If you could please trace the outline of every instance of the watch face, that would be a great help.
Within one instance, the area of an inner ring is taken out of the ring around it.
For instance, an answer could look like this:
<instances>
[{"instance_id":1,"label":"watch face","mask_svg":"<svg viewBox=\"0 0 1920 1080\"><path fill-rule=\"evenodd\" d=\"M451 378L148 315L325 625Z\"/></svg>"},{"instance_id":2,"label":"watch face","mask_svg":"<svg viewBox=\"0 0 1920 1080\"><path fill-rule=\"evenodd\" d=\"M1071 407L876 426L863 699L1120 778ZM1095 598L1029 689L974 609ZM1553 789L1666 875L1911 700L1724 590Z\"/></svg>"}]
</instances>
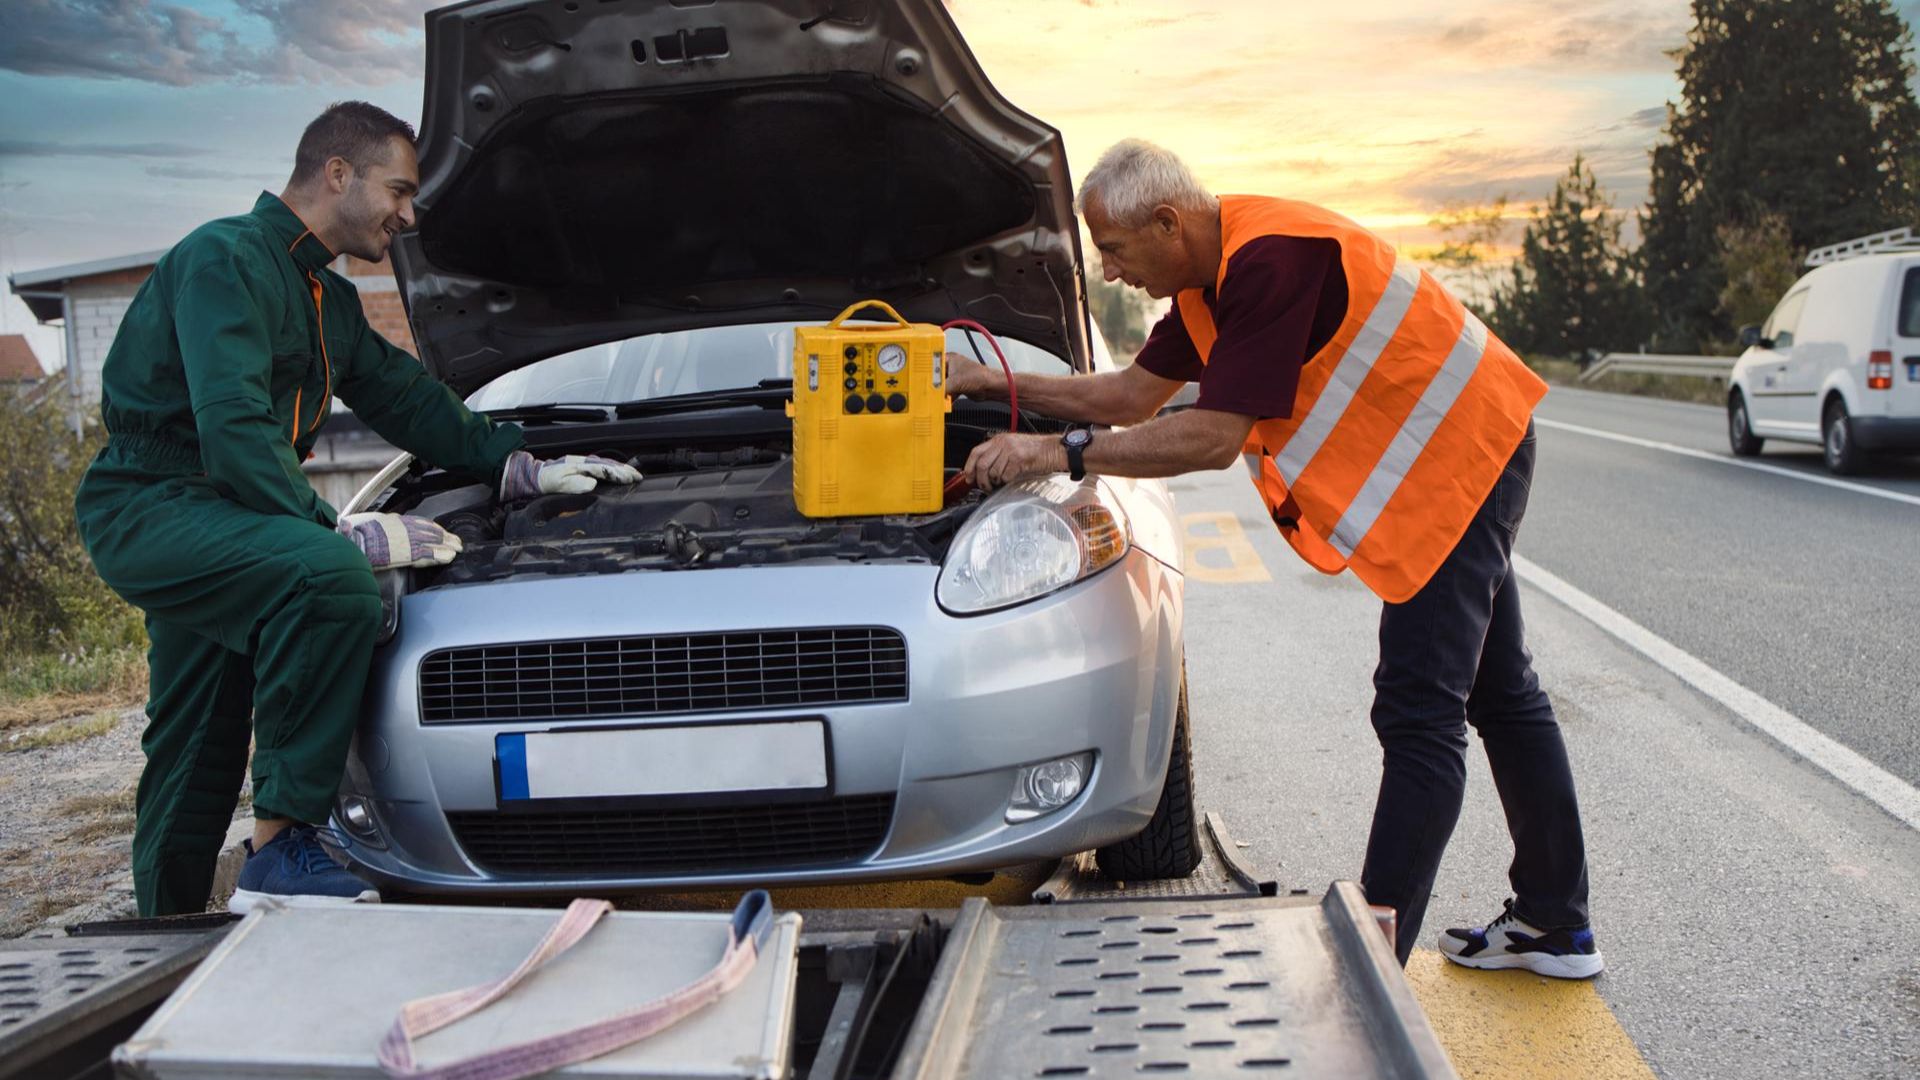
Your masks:
<instances>
[{"instance_id":1,"label":"watch face","mask_svg":"<svg viewBox=\"0 0 1920 1080\"><path fill-rule=\"evenodd\" d=\"M896 374L902 370L906 364L907 356L905 349L899 344L888 344L881 347L877 354L876 361L881 371L890 374Z\"/></svg>"},{"instance_id":2,"label":"watch face","mask_svg":"<svg viewBox=\"0 0 1920 1080\"><path fill-rule=\"evenodd\" d=\"M1091 433L1082 427L1071 430L1065 434L1064 441L1069 445L1075 447L1084 447L1091 442Z\"/></svg>"}]
</instances>

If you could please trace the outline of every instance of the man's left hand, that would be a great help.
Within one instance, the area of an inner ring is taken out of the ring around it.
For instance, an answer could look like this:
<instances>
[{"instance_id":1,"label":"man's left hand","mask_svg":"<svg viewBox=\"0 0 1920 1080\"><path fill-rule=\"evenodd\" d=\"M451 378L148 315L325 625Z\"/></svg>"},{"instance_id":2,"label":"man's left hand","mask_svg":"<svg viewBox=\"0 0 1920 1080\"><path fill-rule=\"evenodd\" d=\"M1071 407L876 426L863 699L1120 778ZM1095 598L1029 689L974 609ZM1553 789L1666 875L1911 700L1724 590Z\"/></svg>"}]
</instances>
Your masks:
<instances>
[{"instance_id":1,"label":"man's left hand","mask_svg":"<svg viewBox=\"0 0 1920 1080\"><path fill-rule=\"evenodd\" d=\"M984 491L990 491L1025 477L1063 472L1067 470L1066 451L1055 436L1047 435L1004 433L974 447L963 472L973 486Z\"/></svg>"},{"instance_id":2,"label":"man's left hand","mask_svg":"<svg viewBox=\"0 0 1920 1080\"><path fill-rule=\"evenodd\" d=\"M523 451L514 451L509 457L503 471L500 492L503 501L514 501L546 494L574 494L592 492L601 481L623 485L637 483L643 478L639 471L624 463L593 455L567 455L556 460L542 461Z\"/></svg>"}]
</instances>

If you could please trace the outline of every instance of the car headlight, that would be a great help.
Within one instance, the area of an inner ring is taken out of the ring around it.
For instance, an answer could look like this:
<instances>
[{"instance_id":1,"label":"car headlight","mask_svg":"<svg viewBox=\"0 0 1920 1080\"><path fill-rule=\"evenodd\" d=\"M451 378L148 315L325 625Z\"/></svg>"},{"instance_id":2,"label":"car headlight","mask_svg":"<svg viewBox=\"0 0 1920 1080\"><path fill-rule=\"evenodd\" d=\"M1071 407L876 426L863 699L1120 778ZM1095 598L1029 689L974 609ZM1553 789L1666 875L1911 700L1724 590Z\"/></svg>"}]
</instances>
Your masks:
<instances>
[{"instance_id":1,"label":"car headlight","mask_svg":"<svg viewBox=\"0 0 1920 1080\"><path fill-rule=\"evenodd\" d=\"M936 598L944 610L965 616L987 612L1030 601L1077 582L1121 560L1131 545L1130 526L1122 510L1105 498L1098 484L1081 484L1050 477L1019 481L994 497L965 523L949 550L937 583Z\"/></svg>"}]
</instances>

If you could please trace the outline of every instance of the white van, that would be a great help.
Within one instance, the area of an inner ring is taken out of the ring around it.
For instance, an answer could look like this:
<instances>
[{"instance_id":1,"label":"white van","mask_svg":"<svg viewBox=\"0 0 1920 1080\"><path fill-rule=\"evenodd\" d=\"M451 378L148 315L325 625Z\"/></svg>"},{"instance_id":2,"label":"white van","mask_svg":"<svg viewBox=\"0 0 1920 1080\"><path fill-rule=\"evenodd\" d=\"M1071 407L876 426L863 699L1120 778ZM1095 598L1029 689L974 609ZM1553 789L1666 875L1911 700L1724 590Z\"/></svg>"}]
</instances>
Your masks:
<instances>
[{"instance_id":1,"label":"white van","mask_svg":"<svg viewBox=\"0 0 1920 1080\"><path fill-rule=\"evenodd\" d=\"M1824 445L1827 467L1837 475L1858 472L1875 453L1920 452L1920 252L1903 243L1884 243L1888 236L1911 240L1906 230L1853 243L1867 246L1867 253L1852 254L1845 244L1811 254L1808 262L1822 262L1791 287L1763 326L1741 329L1745 350L1732 371L1727 402L1730 444L1735 456L1758 455L1766 438Z\"/></svg>"}]
</instances>

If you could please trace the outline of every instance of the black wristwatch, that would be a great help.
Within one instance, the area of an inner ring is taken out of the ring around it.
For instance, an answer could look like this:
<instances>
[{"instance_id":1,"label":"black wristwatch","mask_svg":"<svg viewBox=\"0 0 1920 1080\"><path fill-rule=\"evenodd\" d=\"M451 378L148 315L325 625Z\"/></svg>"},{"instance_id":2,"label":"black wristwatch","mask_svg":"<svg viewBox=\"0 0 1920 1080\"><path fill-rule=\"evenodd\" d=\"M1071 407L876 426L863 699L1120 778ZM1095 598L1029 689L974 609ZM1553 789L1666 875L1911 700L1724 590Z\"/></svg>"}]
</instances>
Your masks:
<instances>
[{"instance_id":1,"label":"black wristwatch","mask_svg":"<svg viewBox=\"0 0 1920 1080\"><path fill-rule=\"evenodd\" d=\"M1086 474L1083 457L1084 450L1091 444L1093 437L1091 429L1084 427L1069 428L1061 437L1060 442L1066 450L1070 478L1075 481L1083 480Z\"/></svg>"}]
</instances>

